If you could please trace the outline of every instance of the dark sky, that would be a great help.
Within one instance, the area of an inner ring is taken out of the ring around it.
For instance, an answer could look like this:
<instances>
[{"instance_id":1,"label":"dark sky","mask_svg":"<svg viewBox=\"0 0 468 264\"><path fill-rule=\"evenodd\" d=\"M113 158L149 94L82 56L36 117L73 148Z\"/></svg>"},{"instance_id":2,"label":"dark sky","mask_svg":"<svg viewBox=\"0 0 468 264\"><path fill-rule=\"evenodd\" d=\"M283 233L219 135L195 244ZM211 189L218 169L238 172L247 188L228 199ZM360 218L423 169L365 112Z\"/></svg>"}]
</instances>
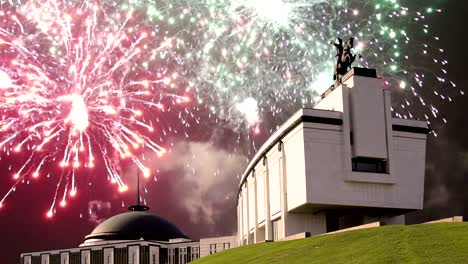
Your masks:
<instances>
[{"instance_id":1,"label":"dark sky","mask_svg":"<svg viewBox=\"0 0 468 264\"><path fill-rule=\"evenodd\" d=\"M428 142L425 193L425 210L413 213L408 216L408 222L419 222L425 220L454 215L463 215L468 218L468 194L466 190L468 186L468 116L466 112L468 105L467 95L458 97L452 104L446 104L441 108L450 121L444 127L436 127L440 132L437 138L430 137ZM468 1L444 1L443 8L444 12L433 24L433 30L441 39L442 45L447 53L449 75L464 92L468 86L468 70L466 62L468 55L468 28L466 22L468 11Z\"/></svg>"},{"instance_id":2,"label":"dark sky","mask_svg":"<svg viewBox=\"0 0 468 264\"><path fill-rule=\"evenodd\" d=\"M52 219L45 219L45 205L50 204L50 195L54 190L53 178L40 182L24 186L8 199L8 205L0 211L0 257L2 263L17 263L21 252L26 252L74 247L81 243L84 236L92 231L95 224L89 221L88 204L82 201L95 201L95 212L98 204L103 207L96 212L101 217L107 217L125 210L121 205L122 198L112 193L114 188L91 188L87 191L78 194L77 202L70 202L68 208ZM413 213L408 216L409 222L416 223L426 220L455 215L463 215L468 218L468 141L468 116L466 112L468 105L468 96L459 96L452 103L441 105L440 110L449 120L448 125L435 127L439 133L437 139L431 136L428 141L425 201L425 210ZM209 184L191 183L186 181L181 185L178 177L164 177L164 175L176 175L183 170L183 160L179 163L167 160L168 164L174 165L174 169L166 168L157 183L148 183L148 190L158 195L146 194L147 202L153 211L174 222L191 237L196 238L207 236L228 235L235 231L236 225L235 198L223 194L228 187L228 193L234 192L239 181L234 177ZM434 34L440 36L441 45L446 51L449 63L448 70L450 79L455 81L460 88L468 91L468 32L467 27L468 1L437 1L444 12L433 17L431 23ZM226 162L220 158L229 154L213 151L209 145L197 144L193 145L179 146L178 153L206 151L217 154L206 158L216 158L215 162ZM193 186L198 189L209 188L216 190L214 194L194 196L191 193ZM180 201L190 202L190 199L198 201L189 208L182 206ZM222 208L222 210L207 211L200 203L210 204L207 208ZM0 182L1 191L8 183L2 175ZM216 139L233 132L220 130ZM124 200L128 206L132 198L131 192ZM232 161L233 167L245 160ZM100 182L94 180L93 184L109 184L105 181ZM430 90L431 84L425 83ZM110 205L103 201L111 201ZM193 215L200 215L198 219Z\"/></svg>"}]
</instances>

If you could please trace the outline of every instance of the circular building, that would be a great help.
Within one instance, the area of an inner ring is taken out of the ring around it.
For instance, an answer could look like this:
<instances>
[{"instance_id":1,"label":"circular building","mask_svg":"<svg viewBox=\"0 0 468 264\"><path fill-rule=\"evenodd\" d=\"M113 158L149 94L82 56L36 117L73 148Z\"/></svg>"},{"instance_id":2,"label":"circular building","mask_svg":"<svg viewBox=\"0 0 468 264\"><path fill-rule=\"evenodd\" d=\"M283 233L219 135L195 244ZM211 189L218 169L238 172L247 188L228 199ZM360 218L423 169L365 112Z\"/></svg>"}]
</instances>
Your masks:
<instances>
[{"instance_id":1,"label":"circular building","mask_svg":"<svg viewBox=\"0 0 468 264\"><path fill-rule=\"evenodd\" d=\"M177 226L165 219L159 216L143 211L130 211L116 215L106 220L97 226L90 234L85 237L85 242L80 246L88 246L97 243L107 241L137 240L168 241L172 239L189 239Z\"/></svg>"},{"instance_id":2,"label":"circular building","mask_svg":"<svg viewBox=\"0 0 468 264\"><path fill-rule=\"evenodd\" d=\"M76 248L63 249L46 251L26 253L21 255L21 264L47 263L51 264L86 263L91 264L114 263L141 263L145 264L154 263L185 264L205 256L237 246L235 236L207 238L196 241L189 239L179 228L169 221L159 216L147 212L150 208L139 204L128 207L130 211L113 216L100 224L85 238L83 244Z\"/></svg>"}]
</instances>

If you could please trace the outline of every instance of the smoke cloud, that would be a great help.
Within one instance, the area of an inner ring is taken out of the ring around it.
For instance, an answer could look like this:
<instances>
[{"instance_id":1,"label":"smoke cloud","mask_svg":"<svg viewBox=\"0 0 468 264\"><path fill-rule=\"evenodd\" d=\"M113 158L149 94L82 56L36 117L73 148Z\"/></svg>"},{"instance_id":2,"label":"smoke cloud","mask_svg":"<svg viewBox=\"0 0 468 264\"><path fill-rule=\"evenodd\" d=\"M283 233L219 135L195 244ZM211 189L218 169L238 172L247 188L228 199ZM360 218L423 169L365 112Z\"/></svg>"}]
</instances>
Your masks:
<instances>
[{"instance_id":1,"label":"smoke cloud","mask_svg":"<svg viewBox=\"0 0 468 264\"><path fill-rule=\"evenodd\" d=\"M228 209L236 206L236 194L239 181L238 176L245 167L247 158L241 155L234 155L209 143L203 142L178 142L171 150L164 162L159 162L157 166L161 173L174 172L178 173L173 182L175 188L181 192L177 194L177 200L182 209L187 211L190 216L191 223L201 223L211 225L215 224L221 216L225 214Z\"/></svg>"},{"instance_id":2,"label":"smoke cloud","mask_svg":"<svg viewBox=\"0 0 468 264\"><path fill-rule=\"evenodd\" d=\"M111 209L111 203L107 201L95 200L93 200L88 202L88 210L89 216L88 221L94 224L98 224L102 222L107 219L110 213Z\"/></svg>"}]
</instances>

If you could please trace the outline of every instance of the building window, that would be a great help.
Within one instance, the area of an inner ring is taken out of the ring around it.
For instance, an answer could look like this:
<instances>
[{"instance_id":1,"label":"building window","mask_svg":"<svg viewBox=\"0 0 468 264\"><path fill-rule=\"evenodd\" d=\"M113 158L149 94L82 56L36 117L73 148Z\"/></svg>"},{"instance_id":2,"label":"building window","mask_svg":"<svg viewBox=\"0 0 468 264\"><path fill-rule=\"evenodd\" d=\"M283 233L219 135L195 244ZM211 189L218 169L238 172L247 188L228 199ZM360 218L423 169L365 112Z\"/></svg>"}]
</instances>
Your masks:
<instances>
[{"instance_id":1,"label":"building window","mask_svg":"<svg viewBox=\"0 0 468 264\"><path fill-rule=\"evenodd\" d=\"M156 264L156 257L154 253L152 256L152 263L155 264Z\"/></svg>"},{"instance_id":2,"label":"building window","mask_svg":"<svg viewBox=\"0 0 468 264\"><path fill-rule=\"evenodd\" d=\"M210 255L213 254L215 254L217 252L216 245L217 244L210 244Z\"/></svg>"},{"instance_id":3,"label":"building window","mask_svg":"<svg viewBox=\"0 0 468 264\"><path fill-rule=\"evenodd\" d=\"M386 163L385 161L380 159L366 158L353 158L352 161L352 170L355 171L359 172L380 173L386 173Z\"/></svg>"},{"instance_id":4,"label":"building window","mask_svg":"<svg viewBox=\"0 0 468 264\"><path fill-rule=\"evenodd\" d=\"M223 243L223 249L225 250L230 248L230 243Z\"/></svg>"}]
</instances>

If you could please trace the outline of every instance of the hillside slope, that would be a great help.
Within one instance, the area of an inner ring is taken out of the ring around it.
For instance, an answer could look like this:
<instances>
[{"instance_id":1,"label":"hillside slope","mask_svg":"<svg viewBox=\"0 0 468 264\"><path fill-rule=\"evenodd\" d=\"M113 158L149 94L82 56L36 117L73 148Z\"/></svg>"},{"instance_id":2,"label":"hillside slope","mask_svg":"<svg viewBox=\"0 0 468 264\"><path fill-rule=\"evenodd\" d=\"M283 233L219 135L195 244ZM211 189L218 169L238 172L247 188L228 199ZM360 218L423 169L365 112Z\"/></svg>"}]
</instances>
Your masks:
<instances>
[{"instance_id":1,"label":"hillside slope","mask_svg":"<svg viewBox=\"0 0 468 264\"><path fill-rule=\"evenodd\" d=\"M210 256L191 263L197 264L228 263L339 263L468 263L468 223L441 223L435 224L404 226L389 226L314 237L300 240L259 244L232 249Z\"/></svg>"}]
</instances>

